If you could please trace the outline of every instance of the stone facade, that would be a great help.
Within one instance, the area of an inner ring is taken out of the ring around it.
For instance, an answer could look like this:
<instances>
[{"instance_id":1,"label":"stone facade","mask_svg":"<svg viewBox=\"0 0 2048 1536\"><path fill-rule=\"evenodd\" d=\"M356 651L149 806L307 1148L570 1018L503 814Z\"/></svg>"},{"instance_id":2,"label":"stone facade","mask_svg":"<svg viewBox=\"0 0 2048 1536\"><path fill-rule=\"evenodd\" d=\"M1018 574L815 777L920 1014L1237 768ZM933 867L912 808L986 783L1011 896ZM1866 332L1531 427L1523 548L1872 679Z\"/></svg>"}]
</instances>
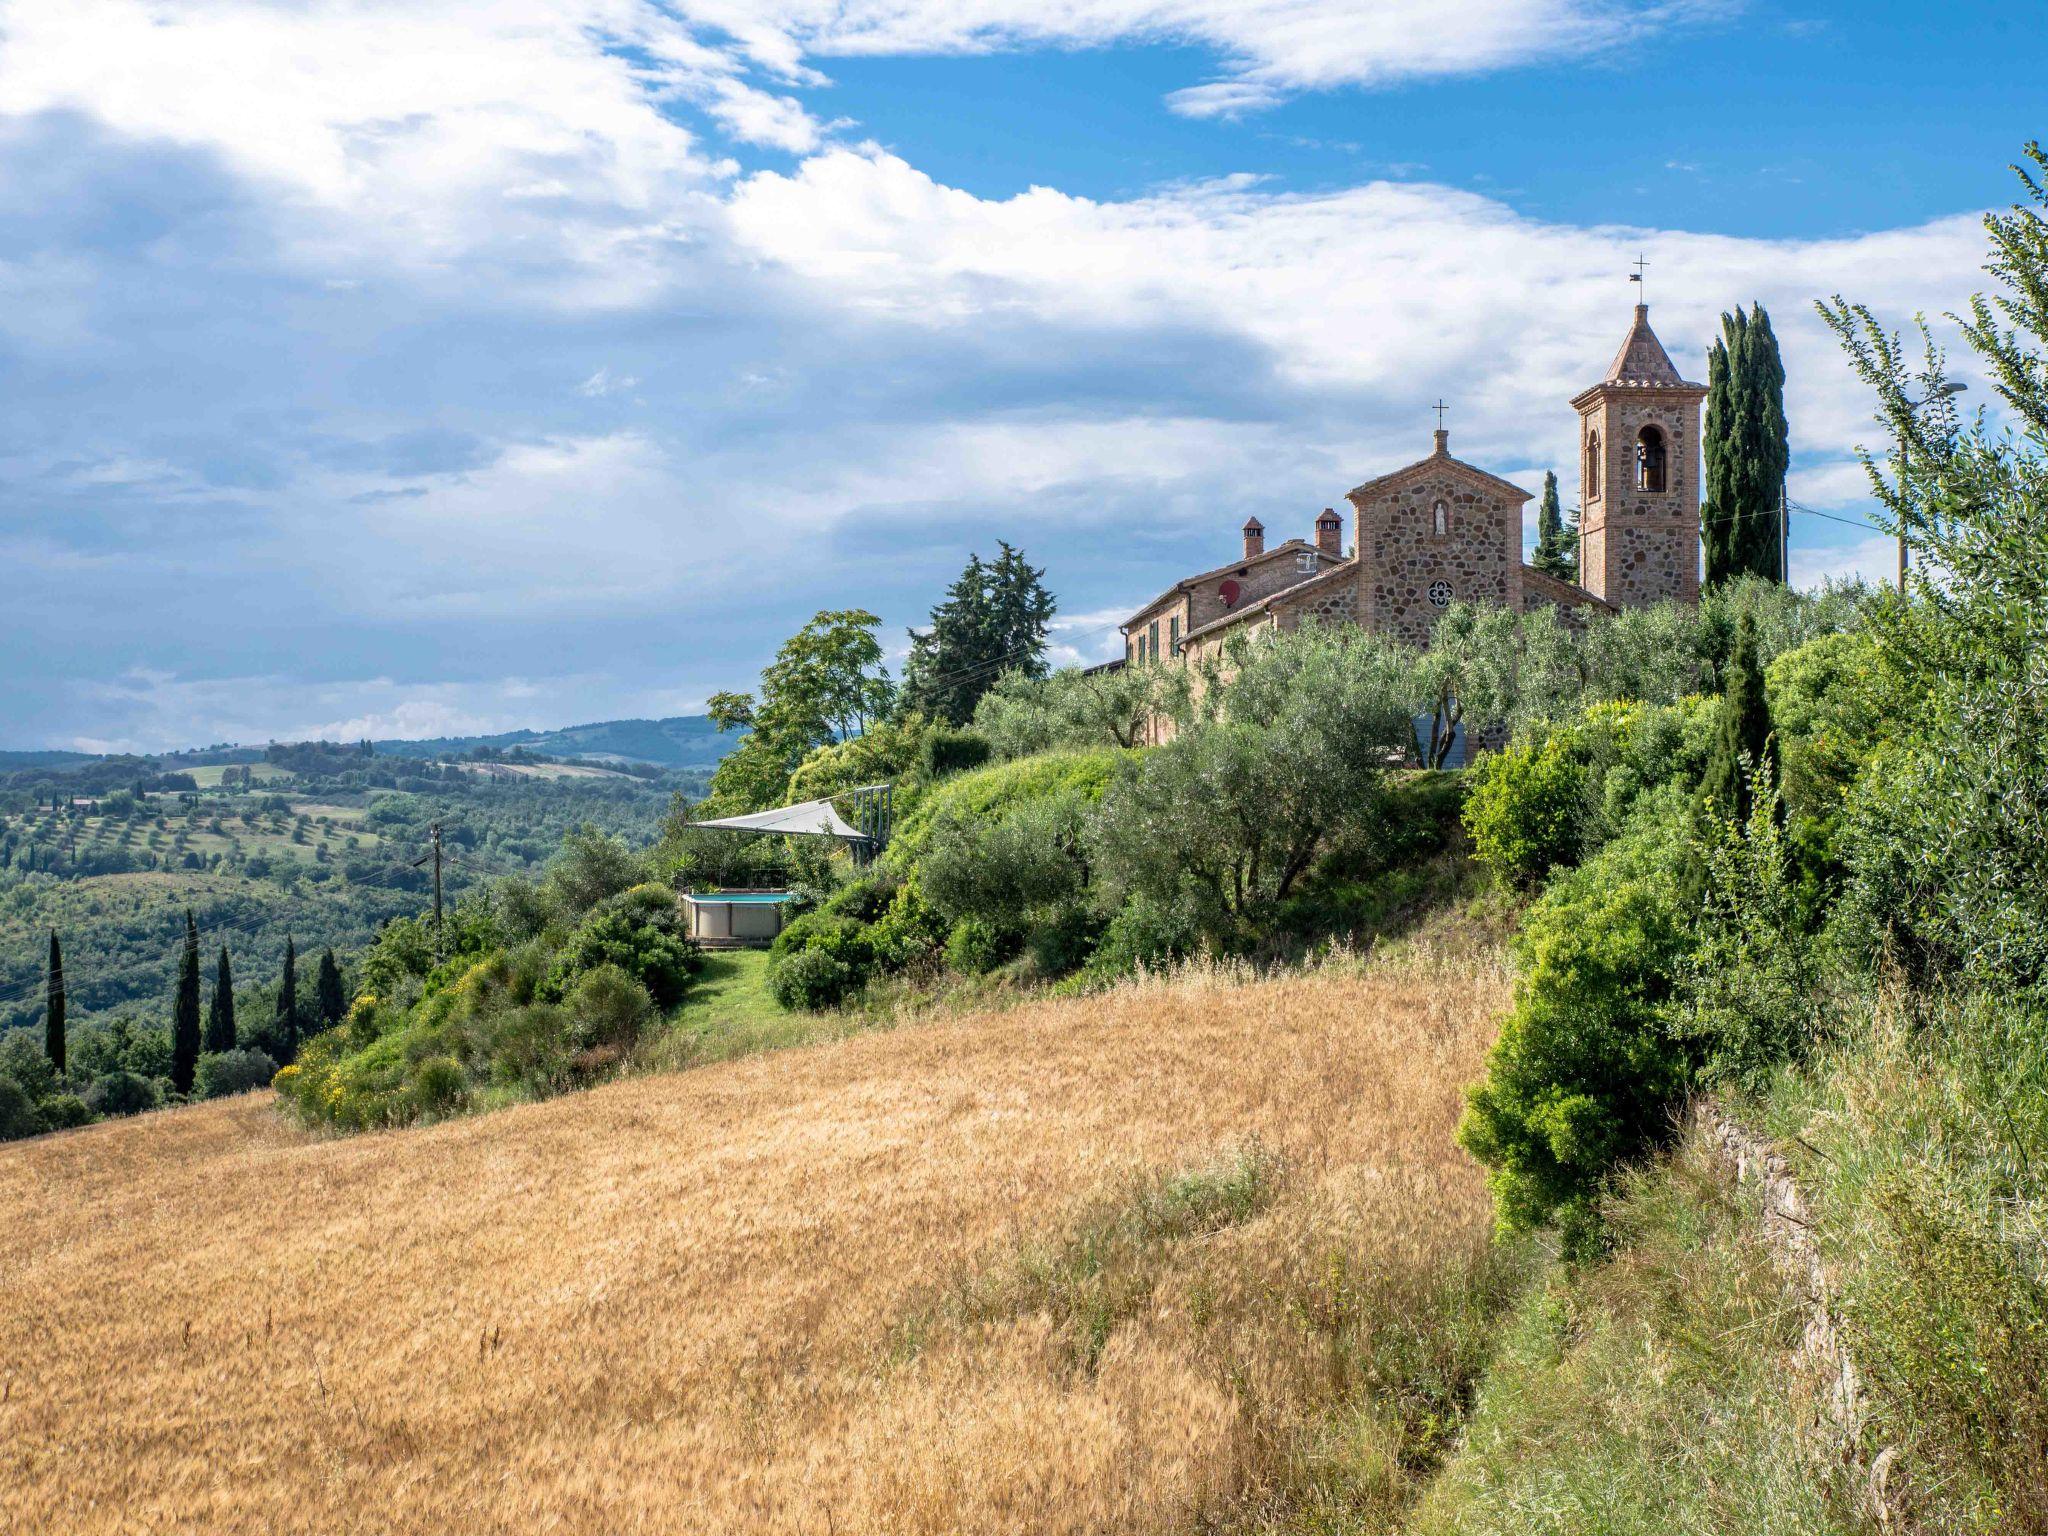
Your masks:
<instances>
[{"instance_id":1,"label":"stone facade","mask_svg":"<svg viewBox=\"0 0 2048 1536\"><path fill-rule=\"evenodd\" d=\"M1682 380L1649 326L1646 306L1637 306L1635 324L1605 379L1572 401L1580 416L1581 583L1590 593L1621 606L1642 606L1669 599L1697 602L1699 587L1699 439L1704 387Z\"/></svg>"},{"instance_id":2,"label":"stone facade","mask_svg":"<svg viewBox=\"0 0 2048 1536\"><path fill-rule=\"evenodd\" d=\"M1449 455L1447 433L1438 431L1432 457L1352 490L1347 497L1357 512L1360 613L1366 626L1410 645L1426 646L1439 616L1453 602L1503 605L1519 611L1522 606L1522 509L1531 494Z\"/></svg>"}]
</instances>

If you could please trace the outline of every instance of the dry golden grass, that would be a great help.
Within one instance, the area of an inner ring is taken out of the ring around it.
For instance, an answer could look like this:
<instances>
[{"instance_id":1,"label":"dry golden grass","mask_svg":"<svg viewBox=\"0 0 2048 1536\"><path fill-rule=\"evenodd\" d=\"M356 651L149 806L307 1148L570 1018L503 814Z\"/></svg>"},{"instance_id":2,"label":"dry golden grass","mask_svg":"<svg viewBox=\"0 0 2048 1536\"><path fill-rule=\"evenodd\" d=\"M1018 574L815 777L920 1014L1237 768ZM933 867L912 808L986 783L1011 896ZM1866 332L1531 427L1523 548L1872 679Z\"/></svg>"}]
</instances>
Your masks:
<instances>
[{"instance_id":1,"label":"dry golden grass","mask_svg":"<svg viewBox=\"0 0 2048 1536\"><path fill-rule=\"evenodd\" d=\"M1451 1145L1460 1085L1475 1076L1507 983L1485 957L1249 981L1204 975L776 1053L417 1130L322 1141L288 1130L261 1096L95 1127L0 1150L0 1530L28 1532L1135 1532L1243 1516L1345 1366L1333 1340L1373 1324L1357 1305L1482 1247L1490 1213L1478 1174ZM946 1302L1108 1209L1146 1173L1204 1164L1253 1142L1281 1168L1273 1194L1244 1220L1148 1248L1100 1357L1077 1366L1057 1308L1026 1286L980 1285L1010 1308L949 1310Z\"/></svg>"}]
</instances>

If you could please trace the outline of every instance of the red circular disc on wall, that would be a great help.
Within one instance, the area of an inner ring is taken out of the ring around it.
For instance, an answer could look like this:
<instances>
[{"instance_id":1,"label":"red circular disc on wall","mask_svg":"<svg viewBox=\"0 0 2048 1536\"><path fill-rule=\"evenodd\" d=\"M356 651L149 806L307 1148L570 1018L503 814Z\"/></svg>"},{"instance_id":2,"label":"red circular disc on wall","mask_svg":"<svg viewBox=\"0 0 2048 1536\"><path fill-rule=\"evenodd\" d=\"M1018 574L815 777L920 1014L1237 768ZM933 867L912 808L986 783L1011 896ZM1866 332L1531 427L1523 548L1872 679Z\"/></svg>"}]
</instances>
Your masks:
<instances>
[{"instance_id":1,"label":"red circular disc on wall","mask_svg":"<svg viewBox=\"0 0 2048 1536\"><path fill-rule=\"evenodd\" d=\"M1227 579L1219 586L1219 594L1227 607L1234 606L1241 592L1240 584L1235 579Z\"/></svg>"}]
</instances>

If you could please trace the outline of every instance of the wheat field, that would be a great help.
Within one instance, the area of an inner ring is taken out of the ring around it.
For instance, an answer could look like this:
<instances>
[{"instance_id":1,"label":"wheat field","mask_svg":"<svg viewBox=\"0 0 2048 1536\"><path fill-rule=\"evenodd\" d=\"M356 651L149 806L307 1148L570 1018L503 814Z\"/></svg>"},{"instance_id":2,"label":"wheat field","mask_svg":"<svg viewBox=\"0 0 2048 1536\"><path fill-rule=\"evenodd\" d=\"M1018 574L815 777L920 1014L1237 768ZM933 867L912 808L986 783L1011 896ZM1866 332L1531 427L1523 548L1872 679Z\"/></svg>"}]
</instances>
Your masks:
<instances>
[{"instance_id":1,"label":"wheat field","mask_svg":"<svg viewBox=\"0 0 2048 1536\"><path fill-rule=\"evenodd\" d=\"M261 1094L0 1148L0 1530L24 1532L605 1532L1150 1532L1231 1526L1288 1457L1343 1366L1331 1340L1374 1323L1372 1302L1483 1246L1490 1214L1479 1174L1451 1145L1461 1085L1475 1077L1507 989L1499 963L1465 956L1266 979L1201 974L980 1016L932 1020L409 1131L320 1141L288 1128ZM1142 1236L1127 1274L1071 1234L1116 1228L1118 1205L1160 1175L1256 1156L1264 1192L1219 1220Z\"/></svg>"}]
</instances>

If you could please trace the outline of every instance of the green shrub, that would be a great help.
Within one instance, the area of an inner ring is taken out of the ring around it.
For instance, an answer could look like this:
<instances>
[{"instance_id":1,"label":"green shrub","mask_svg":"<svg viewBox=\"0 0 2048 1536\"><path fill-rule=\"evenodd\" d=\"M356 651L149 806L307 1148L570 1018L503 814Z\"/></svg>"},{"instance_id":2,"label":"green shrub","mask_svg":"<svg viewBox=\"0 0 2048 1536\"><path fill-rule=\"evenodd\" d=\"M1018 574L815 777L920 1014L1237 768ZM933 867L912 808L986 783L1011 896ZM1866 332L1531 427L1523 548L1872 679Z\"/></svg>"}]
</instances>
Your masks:
<instances>
[{"instance_id":1,"label":"green shrub","mask_svg":"<svg viewBox=\"0 0 2048 1536\"><path fill-rule=\"evenodd\" d=\"M1039 975L1046 978L1061 977L1079 969L1088 963L1104 931L1104 921L1086 908L1076 905L1057 912L1036 924L1026 936L1026 948Z\"/></svg>"},{"instance_id":2,"label":"green shrub","mask_svg":"<svg viewBox=\"0 0 2048 1536\"><path fill-rule=\"evenodd\" d=\"M1671 1033L1676 978L1688 948L1688 925L1677 894L1677 873L1685 845L1684 826L1674 817L1654 823L1558 879L1530 911L1517 946L1524 966L1514 1008L1489 1056L1485 1080L1472 1090L1459 1133L1461 1144L1487 1165L1502 1227L1511 1231L1558 1219L1573 1250L1582 1252L1596 1231L1596 1200L1609 1173L1669 1135L1674 1105L1690 1079L1686 1049Z\"/></svg>"},{"instance_id":3,"label":"green shrub","mask_svg":"<svg viewBox=\"0 0 2048 1536\"><path fill-rule=\"evenodd\" d=\"M1191 917L1183 910L1137 898L1120 906L1107 923L1089 963L1089 974L1107 979L1129 975L1141 969L1156 969L1191 955L1200 944L1200 934Z\"/></svg>"},{"instance_id":4,"label":"green shrub","mask_svg":"<svg viewBox=\"0 0 2048 1536\"><path fill-rule=\"evenodd\" d=\"M204 1054L197 1062L195 1086L196 1097L210 1099L234 1095L269 1086L278 1071L278 1063L267 1054L253 1049Z\"/></svg>"},{"instance_id":5,"label":"green shrub","mask_svg":"<svg viewBox=\"0 0 2048 1536\"><path fill-rule=\"evenodd\" d=\"M969 818L950 811L934 821L918 871L919 891L942 916L953 921L974 917L999 927L1023 928L1047 913L1074 905L1088 887L1089 871L1083 848L1084 830L1092 804L1084 794L1069 791L1018 804L993 817Z\"/></svg>"},{"instance_id":6,"label":"green shrub","mask_svg":"<svg viewBox=\"0 0 2048 1536\"><path fill-rule=\"evenodd\" d=\"M946 945L946 961L953 970L969 975L984 975L1015 956L1020 948L1020 938L1015 930L1001 927L979 918L962 918L953 926Z\"/></svg>"},{"instance_id":7,"label":"green shrub","mask_svg":"<svg viewBox=\"0 0 2048 1536\"><path fill-rule=\"evenodd\" d=\"M923 757L925 769L935 778L942 778L984 766L992 756L992 744L986 737L972 731L941 729L932 730L925 739Z\"/></svg>"},{"instance_id":8,"label":"green shrub","mask_svg":"<svg viewBox=\"0 0 2048 1536\"><path fill-rule=\"evenodd\" d=\"M887 873L875 873L849 883L834 893L819 909L829 915L845 918L858 923L869 924L878 920L893 902L901 888L901 882Z\"/></svg>"},{"instance_id":9,"label":"green shrub","mask_svg":"<svg viewBox=\"0 0 2048 1536\"><path fill-rule=\"evenodd\" d=\"M898 890L885 912L867 931L878 969L893 973L936 966L942 955L948 932L944 919L928 904L915 884L907 884Z\"/></svg>"},{"instance_id":10,"label":"green shrub","mask_svg":"<svg viewBox=\"0 0 2048 1536\"><path fill-rule=\"evenodd\" d=\"M492 1023L486 1042L492 1078L502 1084L526 1088L536 1092L551 1092L560 1089L569 1079L572 1050L572 1029L570 1017L562 1008L549 1003L536 1003L510 1011Z\"/></svg>"},{"instance_id":11,"label":"green shrub","mask_svg":"<svg viewBox=\"0 0 2048 1536\"><path fill-rule=\"evenodd\" d=\"M565 999L564 1007L573 1021L574 1040L582 1047L630 1047L655 1015L655 1007L646 989L622 969L613 965L602 965L584 973Z\"/></svg>"},{"instance_id":12,"label":"green shrub","mask_svg":"<svg viewBox=\"0 0 2048 1536\"><path fill-rule=\"evenodd\" d=\"M548 1001L558 1001L581 973L603 965L615 965L637 979L663 1009L679 1004L702 958L686 932L674 893L661 885L641 885L602 901L579 926L557 954L538 995Z\"/></svg>"},{"instance_id":13,"label":"green shrub","mask_svg":"<svg viewBox=\"0 0 2048 1536\"><path fill-rule=\"evenodd\" d=\"M25 1138L42 1133L47 1127L34 1102L24 1088L11 1077L0 1076L0 1141Z\"/></svg>"},{"instance_id":14,"label":"green shrub","mask_svg":"<svg viewBox=\"0 0 2048 1536\"><path fill-rule=\"evenodd\" d=\"M88 1089L85 1098L88 1107L97 1114L109 1117L124 1116L156 1109L161 1101L161 1094L155 1080L127 1070L118 1070L101 1075Z\"/></svg>"},{"instance_id":15,"label":"green shrub","mask_svg":"<svg viewBox=\"0 0 2048 1536\"><path fill-rule=\"evenodd\" d=\"M37 1111L48 1130L72 1129L91 1123L95 1116L79 1096L66 1093L51 1096L38 1102Z\"/></svg>"},{"instance_id":16,"label":"green shrub","mask_svg":"<svg viewBox=\"0 0 2048 1536\"><path fill-rule=\"evenodd\" d=\"M986 766L965 772L935 787L900 818L883 862L889 870L907 874L919 864L935 822L946 817L971 823L993 821L1017 805L1054 796L1077 795L1087 804L1098 803L1120 764L1130 755L1120 750L1054 752Z\"/></svg>"},{"instance_id":17,"label":"green shrub","mask_svg":"<svg viewBox=\"0 0 2048 1536\"><path fill-rule=\"evenodd\" d=\"M460 1064L449 1056L434 1056L421 1061L415 1070L408 1094L415 1113L421 1116L440 1116L452 1112L464 1103L468 1094L468 1079Z\"/></svg>"},{"instance_id":18,"label":"green shrub","mask_svg":"<svg viewBox=\"0 0 2048 1536\"><path fill-rule=\"evenodd\" d=\"M1532 889L1556 866L1575 862L1579 854L1586 793L1586 770L1572 758L1564 742L1553 738L1542 741L1522 741L1481 757L1472 769L1462 817L1477 855L1505 883Z\"/></svg>"},{"instance_id":19,"label":"green shrub","mask_svg":"<svg viewBox=\"0 0 2048 1536\"><path fill-rule=\"evenodd\" d=\"M853 984L852 974L846 964L821 949L804 949L776 961L770 968L768 979L770 992L779 1006L790 1011L821 1011L837 1007L843 1002Z\"/></svg>"}]
</instances>

